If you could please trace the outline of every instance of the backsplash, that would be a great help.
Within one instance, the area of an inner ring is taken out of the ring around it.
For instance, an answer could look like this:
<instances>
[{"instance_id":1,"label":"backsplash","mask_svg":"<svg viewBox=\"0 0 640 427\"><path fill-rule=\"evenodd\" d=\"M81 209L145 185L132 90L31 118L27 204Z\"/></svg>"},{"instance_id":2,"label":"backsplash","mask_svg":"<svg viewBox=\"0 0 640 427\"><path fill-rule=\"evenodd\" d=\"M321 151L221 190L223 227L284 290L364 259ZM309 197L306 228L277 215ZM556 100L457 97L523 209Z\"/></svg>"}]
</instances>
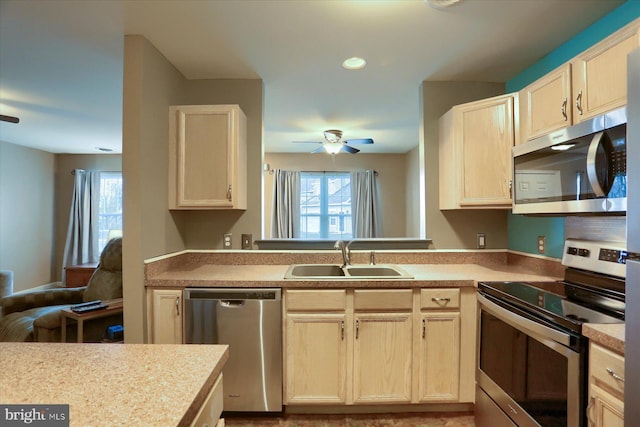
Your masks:
<instances>
[{"instance_id":1,"label":"backsplash","mask_svg":"<svg viewBox=\"0 0 640 427\"><path fill-rule=\"evenodd\" d=\"M566 238L570 238L603 241L607 241L626 242L626 216L611 216L609 217L599 216L593 217L567 217L565 220L565 234Z\"/></svg>"}]
</instances>

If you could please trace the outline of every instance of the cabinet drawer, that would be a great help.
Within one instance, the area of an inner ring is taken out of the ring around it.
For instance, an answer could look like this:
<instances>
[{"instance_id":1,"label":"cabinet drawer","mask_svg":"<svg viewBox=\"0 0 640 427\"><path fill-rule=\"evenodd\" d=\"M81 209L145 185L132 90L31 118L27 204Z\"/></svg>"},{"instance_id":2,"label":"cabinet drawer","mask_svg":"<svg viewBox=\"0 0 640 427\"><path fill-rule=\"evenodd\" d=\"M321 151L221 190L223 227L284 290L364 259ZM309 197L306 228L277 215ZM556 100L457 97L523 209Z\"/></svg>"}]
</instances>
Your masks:
<instances>
[{"instance_id":1,"label":"cabinet drawer","mask_svg":"<svg viewBox=\"0 0 640 427\"><path fill-rule=\"evenodd\" d=\"M589 367L590 375L597 383L606 385L613 390L619 391L620 393L624 393L624 384L623 380L614 378L614 375L624 379L624 357L596 344L591 344L590 351L590 361Z\"/></svg>"},{"instance_id":2,"label":"cabinet drawer","mask_svg":"<svg viewBox=\"0 0 640 427\"><path fill-rule=\"evenodd\" d=\"M304 310L305 311L324 311L328 310L333 311L344 311L346 307L346 290L289 290L285 291L286 307L288 311Z\"/></svg>"},{"instance_id":3,"label":"cabinet drawer","mask_svg":"<svg viewBox=\"0 0 640 427\"><path fill-rule=\"evenodd\" d=\"M420 300L420 307L423 309L456 308L460 308L460 290L457 288L446 288L444 289L421 289Z\"/></svg>"},{"instance_id":4,"label":"cabinet drawer","mask_svg":"<svg viewBox=\"0 0 640 427\"><path fill-rule=\"evenodd\" d=\"M401 289L397 290L354 290L354 310L411 310L413 305L412 293L412 289Z\"/></svg>"}]
</instances>

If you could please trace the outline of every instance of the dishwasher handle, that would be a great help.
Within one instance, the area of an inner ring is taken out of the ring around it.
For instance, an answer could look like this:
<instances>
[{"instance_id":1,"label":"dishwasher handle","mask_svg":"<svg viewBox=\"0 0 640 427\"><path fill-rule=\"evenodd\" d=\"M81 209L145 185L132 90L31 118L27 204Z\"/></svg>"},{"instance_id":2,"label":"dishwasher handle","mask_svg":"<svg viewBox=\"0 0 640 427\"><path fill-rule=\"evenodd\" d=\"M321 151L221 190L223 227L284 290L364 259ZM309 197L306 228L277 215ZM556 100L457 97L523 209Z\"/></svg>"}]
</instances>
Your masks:
<instances>
[{"instance_id":1,"label":"dishwasher handle","mask_svg":"<svg viewBox=\"0 0 640 427\"><path fill-rule=\"evenodd\" d=\"M245 300L219 300L219 304L223 307L228 308L234 308L241 307L245 305Z\"/></svg>"}]
</instances>

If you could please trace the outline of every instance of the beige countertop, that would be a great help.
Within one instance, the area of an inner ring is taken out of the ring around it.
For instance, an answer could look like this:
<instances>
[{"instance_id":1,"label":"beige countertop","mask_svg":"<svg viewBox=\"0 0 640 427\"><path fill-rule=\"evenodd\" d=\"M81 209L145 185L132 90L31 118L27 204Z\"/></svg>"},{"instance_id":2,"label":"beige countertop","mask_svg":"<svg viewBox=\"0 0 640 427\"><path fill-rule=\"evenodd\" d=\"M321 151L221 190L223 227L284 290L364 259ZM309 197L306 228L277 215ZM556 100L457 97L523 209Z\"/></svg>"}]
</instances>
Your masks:
<instances>
[{"instance_id":1,"label":"beige countertop","mask_svg":"<svg viewBox=\"0 0 640 427\"><path fill-rule=\"evenodd\" d=\"M293 288L305 287L324 288L350 288L354 287L387 288L392 287L403 288L426 287L459 287L474 286L479 281L536 281L557 280L558 277L541 275L518 266L493 264L488 266L473 264L397 264L415 279L310 279L306 280L283 279L289 265L216 265L206 264L183 269L176 267L168 271L161 272L146 279L146 287L169 287L173 288L194 287L270 287Z\"/></svg>"},{"instance_id":2,"label":"beige countertop","mask_svg":"<svg viewBox=\"0 0 640 427\"><path fill-rule=\"evenodd\" d=\"M623 355L625 351L625 324L590 324L588 323L583 325L582 334L588 338L593 342L599 344Z\"/></svg>"},{"instance_id":3,"label":"beige countertop","mask_svg":"<svg viewBox=\"0 0 640 427\"><path fill-rule=\"evenodd\" d=\"M0 402L4 404L69 404L70 426L125 426L150 425L175 426L190 425L207 396L228 357L228 346L220 345L101 344L39 343L0 343L2 366L0 370Z\"/></svg>"}]
</instances>

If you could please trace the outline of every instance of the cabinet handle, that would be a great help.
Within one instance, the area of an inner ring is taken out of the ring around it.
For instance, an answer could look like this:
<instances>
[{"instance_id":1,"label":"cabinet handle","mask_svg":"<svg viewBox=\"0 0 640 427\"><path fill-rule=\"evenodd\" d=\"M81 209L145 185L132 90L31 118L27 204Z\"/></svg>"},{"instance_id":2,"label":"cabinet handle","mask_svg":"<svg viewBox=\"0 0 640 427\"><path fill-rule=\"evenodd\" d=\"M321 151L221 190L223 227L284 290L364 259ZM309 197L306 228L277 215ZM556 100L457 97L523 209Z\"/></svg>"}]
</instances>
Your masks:
<instances>
[{"instance_id":1,"label":"cabinet handle","mask_svg":"<svg viewBox=\"0 0 640 427\"><path fill-rule=\"evenodd\" d=\"M448 304L451 300L450 298L433 297L431 300L435 303L439 305L441 305L440 303L444 303L445 304L441 304L444 305Z\"/></svg>"},{"instance_id":2,"label":"cabinet handle","mask_svg":"<svg viewBox=\"0 0 640 427\"><path fill-rule=\"evenodd\" d=\"M426 319L423 318L422 321L422 338L425 338L426 336Z\"/></svg>"},{"instance_id":3,"label":"cabinet handle","mask_svg":"<svg viewBox=\"0 0 640 427\"><path fill-rule=\"evenodd\" d=\"M587 407L587 416L588 426L591 427L595 426L595 422L592 415L592 412L595 405L595 397L593 396L589 399L589 403Z\"/></svg>"},{"instance_id":4,"label":"cabinet handle","mask_svg":"<svg viewBox=\"0 0 640 427\"><path fill-rule=\"evenodd\" d=\"M180 297L178 296L176 296L175 303L176 308L176 312L177 316L180 316Z\"/></svg>"},{"instance_id":5,"label":"cabinet handle","mask_svg":"<svg viewBox=\"0 0 640 427\"><path fill-rule=\"evenodd\" d=\"M611 369L610 368L606 368L607 373L611 376L616 380L624 383L625 382L624 378L617 374Z\"/></svg>"},{"instance_id":6,"label":"cabinet handle","mask_svg":"<svg viewBox=\"0 0 640 427\"><path fill-rule=\"evenodd\" d=\"M227 197L228 201L232 202L232 187L230 184L228 187L227 193Z\"/></svg>"},{"instance_id":7,"label":"cabinet handle","mask_svg":"<svg viewBox=\"0 0 640 427\"><path fill-rule=\"evenodd\" d=\"M359 335L359 327L360 323L359 320L356 320L355 324L356 332L355 338L358 339Z\"/></svg>"},{"instance_id":8,"label":"cabinet handle","mask_svg":"<svg viewBox=\"0 0 640 427\"><path fill-rule=\"evenodd\" d=\"M565 122L566 121L568 120L567 112L566 107L567 109L567 98L565 98L562 104L561 111L562 114Z\"/></svg>"},{"instance_id":9,"label":"cabinet handle","mask_svg":"<svg viewBox=\"0 0 640 427\"><path fill-rule=\"evenodd\" d=\"M576 98L576 107L580 115L583 115L583 111L581 103L582 99L582 91L579 91L579 92Z\"/></svg>"},{"instance_id":10,"label":"cabinet handle","mask_svg":"<svg viewBox=\"0 0 640 427\"><path fill-rule=\"evenodd\" d=\"M508 182L509 196L511 198L513 198L513 180L509 180Z\"/></svg>"},{"instance_id":11,"label":"cabinet handle","mask_svg":"<svg viewBox=\"0 0 640 427\"><path fill-rule=\"evenodd\" d=\"M341 330L341 340L344 340L344 321L342 321L340 322Z\"/></svg>"}]
</instances>

